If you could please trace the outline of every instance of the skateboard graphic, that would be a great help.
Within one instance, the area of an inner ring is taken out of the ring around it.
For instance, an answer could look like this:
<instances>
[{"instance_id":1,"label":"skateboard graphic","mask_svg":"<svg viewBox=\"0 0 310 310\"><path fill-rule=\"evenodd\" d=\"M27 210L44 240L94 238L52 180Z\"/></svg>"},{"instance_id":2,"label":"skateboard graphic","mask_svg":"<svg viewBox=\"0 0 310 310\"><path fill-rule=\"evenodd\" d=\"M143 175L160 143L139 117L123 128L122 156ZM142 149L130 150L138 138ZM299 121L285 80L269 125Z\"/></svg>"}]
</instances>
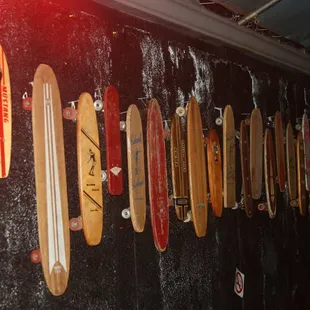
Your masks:
<instances>
[{"instance_id":1,"label":"skateboard graphic","mask_svg":"<svg viewBox=\"0 0 310 310\"><path fill-rule=\"evenodd\" d=\"M127 145L128 173L130 210L126 210L131 218L134 230L137 232L143 232L146 219L146 195L145 178L144 155L143 133L140 113L136 105L132 104L129 107L127 111L126 123Z\"/></svg>"},{"instance_id":2,"label":"skateboard graphic","mask_svg":"<svg viewBox=\"0 0 310 310\"><path fill-rule=\"evenodd\" d=\"M191 195L190 196L192 218L193 220L195 232L197 237L202 237L206 235L207 227L208 206L207 189L207 181L204 142L201 117L200 112L200 108L195 98L193 96L189 102L188 106L187 121L187 143L188 163L189 185Z\"/></svg>"},{"instance_id":3,"label":"skateboard graphic","mask_svg":"<svg viewBox=\"0 0 310 310\"><path fill-rule=\"evenodd\" d=\"M37 68L34 78L32 108L34 155L37 209L39 238L41 260L45 279L47 285L52 294L56 296L61 295L65 292L68 282L70 263L70 243L67 192L64 146L61 101L57 81L54 72L49 66L42 64Z\"/></svg>"},{"instance_id":4,"label":"skateboard graphic","mask_svg":"<svg viewBox=\"0 0 310 310\"><path fill-rule=\"evenodd\" d=\"M310 139L309 126L309 122L308 118L307 113L305 113L303 114L302 123L302 135L304 147L304 152L305 172L305 182L306 190L309 191L310 191Z\"/></svg>"},{"instance_id":5,"label":"skateboard graphic","mask_svg":"<svg viewBox=\"0 0 310 310\"><path fill-rule=\"evenodd\" d=\"M10 168L11 154L12 128L12 122L11 99L11 92L10 81L9 70L5 54L1 45L0 46L0 178L5 178L8 176Z\"/></svg>"},{"instance_id":6,"label":"skateboard graphic","mask_svg":"<svg viewBox=\"0 0 310 310\"><path fill-rule=\"evenodd\" d=\"M224 207L227 208L235 207L236 197L236 186L235 181L236 177L235 166L235 129L234 116L232 108L230 105L227 105L224 110L223 121L223 181L224 203Z\"/></svg>"},{"instance_id":7,"label":"skateboard graphic","mask_svg":"<svg viewBox=\"0 0 310 310\"><path fill-rule=\"evenodd\" d=\"M297 136L296 155L297 153L297 168L298 190L298 204L300 213L303 217L307 215L307 209L306 192L305 181L305 177L304 148L304 144L302 136L302 132L299 132Z\"/></svg>"},{"instance_id":8,"label":"skateboard graphic","mask_svg":"<svg viewBox=\"0 0 310 310\"><path fill-rule=\"evenodd\" d=\"M251 179L252 199L259 199L261 195L262 187L263 163L263 128L261 112L258 108L254 108L251 114L250 121L250 173Z\"/></svg>"},{"instance_id":9,"label":"skateboard graphic","mask_svg":"<svg viewBox=\"0 0 310 310\"><path fill-rule=\"evenodd\" d=\"M148 169L149 195L153 236L155 245L158 251L162 252L166 249L168 242L169 224L168 193L167 180L166 159L164 135L163 125L161 113L159 105L156 99L151 99L148 104L147 117L147 155Z\"/></svg>"},{"instance_id":10,"label":"skateboard graphic","mask_svg":"<svg viewBox=\"0 0 310 310\"><path fill-rule=\"evenodd\" d=\"M108 86L105 91L104 96L104 128L105 132L106 154L107 169L108 181L108 190L111 195L121 195L123 191L123 174L122 165L121 146L120 123L120 118L119 97L116 88L112 86Z\"/></svg>"},{"instance_id":11,"label":"skateboard graphic","mask_svg":"<svg viewBox=\"0 0 310 310\"><path fill-rule=\"evenodd\" d=\"M93 246L98 245L101 241L103 225L103 207L101 173L101 164L99 140L96 113L94 108L93 99L89 93L82 93L79 98L78 102L77 117L77 151L78 173L79 193L81 214L85 238L88 245Z\"/></svg>"},{"instance_id":12,"label":"skateboard graphic","mask_svg":"<svg viewBox=\"0 0 310 310\"><path fill-rule=\"evenodd\" d=\"M188 194L188 177L186 147L184 132L182 126L181 119L177 113L175 113L172 118L171 126L170 131L170 147L171 159L172 173L173 195L176 213L178 219L184 221L187 216L189 199Z\"/></svg>"},{"instance_id":13,"label":"skateboard graphic","mask_svg":"<svg viewBox=\"0 0 310 310\"><path fill-rule=\"evenodd\" d=\"M219 137L215 129L211 129L208 133L207 138L207 150L209 183L210 191L210 195L214 216L218 217L222 217L223 200L222 195L222 168L221 151Z\"/></svg>"},{"instance_id":14,"label":"skateboard graphic","mask_svg":"<svg viewBox=\"0 0 310 310\"><path fill-rule=\"evenodd\" d=\"M286 147L287 175L288 185L289 197L290 201L295 201L297 197L297 177L296 158L294 140L293 129L291 123L288 123L286 129Z\"/></svg>"}]
</instances>

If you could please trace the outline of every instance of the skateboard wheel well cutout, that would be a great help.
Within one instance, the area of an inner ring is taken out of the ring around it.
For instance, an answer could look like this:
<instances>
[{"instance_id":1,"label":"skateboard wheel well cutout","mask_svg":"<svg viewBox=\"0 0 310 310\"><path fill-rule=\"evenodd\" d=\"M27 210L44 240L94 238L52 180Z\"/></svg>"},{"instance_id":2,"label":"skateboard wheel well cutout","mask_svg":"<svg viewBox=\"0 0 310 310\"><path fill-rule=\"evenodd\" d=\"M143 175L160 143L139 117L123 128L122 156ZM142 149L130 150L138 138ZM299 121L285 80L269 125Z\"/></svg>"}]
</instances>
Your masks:
<instances>
[{"instance_id":1,"label":"skateboard wheel well cutout","mask_svg":"<svg viewBox=\"0 0 310 310\"><path fill-rule=\"evenodd\" d=\"M99 112L100 111L103 109L103 101L99 99L97 99L94 101L94 105L95 111Z\"/></svg>"},{"instance_id":2,"label":"skateboard wheel well cutout","mask_svg":"<svg viewBox=\"0 0 310 310\"><path fill-rule=\"evenodd\" d=\"M34 250L30 253L30 258L32 262L36 264L40 262L41 262L41 257L40 250L36 250L38 249Z\"/></svg>"},{"instance_id":3,"label":"skateboard wheel well cutout","mask_svg":"<svg viewBox=\"0 0 310 310\"><path fill-rule=\"evenodd\" d=\"M130 210L131 209L125 208L127 209L123 209L121 213L122 217L125 219L129 219L131 217Z\"/></svg>"},{"instance_id":4,"label":"skateboard wheel well cutout","mask_svg":"<svg viewBox=\"0 0 310 310\"><path fill-rule=\"evenodd\" d=\"M82 229L82 222L81 218L77 217L79 218L74 218L70 219L69 224L70 230L73 231L77 231Z\"/></svg>"},{"instance_id":5,"label":"skateboard wheel well cutout","mask_svg":"<svg viewBox=\"0 0 310 310\"><path fill-rule=\"evenodd\" d=\"M63 111L63 117L68 120L75 120L77 115L77 113L76 109L75 109L71 107L66 107Z\"/></svg>"},{"instance_id":6,"label":"skateboard wheel well cutout","mask_svg":"<svg viewBox=\"0 0 310 310\"><path fill-rule=\"evenodd\" d=\"M183 107L177 107L176 109L176 113L181 117L185 116L186 112L186 109Z\"/></svg>"}]
</instances>

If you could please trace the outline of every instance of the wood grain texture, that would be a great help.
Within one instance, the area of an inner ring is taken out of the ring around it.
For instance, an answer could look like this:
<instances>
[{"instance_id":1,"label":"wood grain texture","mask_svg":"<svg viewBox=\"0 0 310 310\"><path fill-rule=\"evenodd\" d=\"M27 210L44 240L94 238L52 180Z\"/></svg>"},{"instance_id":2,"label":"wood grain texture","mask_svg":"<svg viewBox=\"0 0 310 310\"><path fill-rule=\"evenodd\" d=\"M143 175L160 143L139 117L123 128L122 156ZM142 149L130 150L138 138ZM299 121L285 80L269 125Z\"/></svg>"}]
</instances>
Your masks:
<instances>
[{"instance_id":1,"label":"wood grain texture","mask_svg":"<svg viewBox=\"0 0 310 310\"><path fill-rule=\"evenodd\" d=\"M93 246L98 245L101 241L103 226L103 201L101 175L101 162L99 138L96 113L94 107L93 100L90 94L86 93L82 93L79 98L78 102L77 119L77 151L78 173L79 193L81 214L82 218L84 235L88 245Z\"/></svg>"},{"instance_id":2,"label":"wood grain texture","mask_svg":"<svg viewBox=\"0 0 310 310\"><path fill-rule=\"evenodd\" d=\"M250 125L250 170L252 193L252 199L259 199L261 195L262 189L263 164L263 127L261 114L260 109L256 108L251 112Z\"/></svg>"},{"instance_id":3,"label":"wood grain texture","mask_svg":"<svg viewBox=\"0 0 310 310\"><path fill-rule=\"evenodd\" d=\"M129 189L130 210L133 227L136 232L142 232L144 229L146 218L146 195L145 178L144 155L143 133L140 113L136 105L133 104L129 106L127 111L126 122L127 144L128 175Z\"/></svg>"},{"instance_id":4,"label":"wood grain texture","mask_svg":"<svg viewBox=\"0 0 310 310\"><path fill-rule=\"evenodd\" d=\"M34 154L37 207L39 238L42 266L45 280L49 289L54 296L61 295L65 292L68 282L70 263L70 243L66 178L64 146L61 101L57 81L53 71L49 66L42 64L37 68L34 78L33 91L32 112Z\"/></svg>"},{"instance_id":5,"label":"wood grain texture","mask_svg":"<svg viewBox=\"0 0 310 310\"><path fill-rule=\"evenodd\" d=\"M215 129L211 129L208 133L207 138L207 147L208 169L209 181L210 195L214 216L218 217L222 217L223 199L222 195L223 188L222 183L222 169L221 150L219 137Z\"/></svg>"},{"instance_id":6,"label":"wood grain texture","mask_svg":"<svg viewBox=\"0 0 310 310\"><path fill-rule=\"evenodd\" d=\"M205 160L204 142L200 112L200 108L195 98L193 96L190 100L188 107L187 122L187 143L188 165L190 196L191 208L194 226L197 237L202 237L206 235L207 227L208 206L207 191L206 158Z\"/></svg>"},{"instance_id":7,"label":"wood grain texture","mask_svg":"<svg viewBox=\"0 0 310 310\"><path fill-rule=\"evenodd\" d=\"M307 199L306 195L305 178L305 174L304 153L304 145L302 136L302 132L299 132L297 136L296 155L297 153L297 168L298 190L298 204L300 213L303 217L307 215Z\"/></svg>"},{"instance_id":8,"label":"wood grain texture","mask_svg":"<svg viewBox=\"0 0 310 310\"><path fill-rule=\"evenodd\" d=\"M188 175L187 162L186 145L184 133L182 125L181 118L175 113L172 118L171 126L170 131L170 144L171 164L172 174L173 194L176 213L178 220L185 220L187 216L188 208Z\"/></svg>"},{"instance_id":9,"label":"wood grain texture","mask_svg":"<svg viewBox=\"0 0 310 310\"><path fill-rule=\"evenodd\" d=\"M295 200L297 197L297 177L296 158L294 140L293 129L291 123L288 123L286 129L286 151L287 171L288 187L290 200Z\"/></svg>"},{"instance_id":10,"label":"wood grain texture","mask_svg":"<svg viewBox=\"0 0 310 310\"><path fill-rule=\"evenodd\" d=\"M223 119L223 177L224 203L224 207L227 208L235 207L236 197L236 187L235 148L235 126L233 110L231 106L227 105L224 110Z\"/></svg>"},{"instance_id":11,"label":"wood grain texture","mask_svg":"<svg viewBox=\"0 0 310 310\"><path fill-rule=\"evenodd\" d=\"M302 133L304 148L304 154L305 174L305 182L306 190L309 191L310 191L310 139L309 126L309 122L308 118L307 113L305 113L303 114L302 123Z\"/></svg>"},{"instance_id":12,"label":"wood grain texture","mask_svg":"<svg viewBox=\"0 0 310 310\"><path fill-rule=\"evenodd\" d=\"M11 91L9 70L5 54L3 49L0 44L0 178L5 178L8 176L10 168L11 156L12 132L12 114Z\"/></svg>"}]
</instances>

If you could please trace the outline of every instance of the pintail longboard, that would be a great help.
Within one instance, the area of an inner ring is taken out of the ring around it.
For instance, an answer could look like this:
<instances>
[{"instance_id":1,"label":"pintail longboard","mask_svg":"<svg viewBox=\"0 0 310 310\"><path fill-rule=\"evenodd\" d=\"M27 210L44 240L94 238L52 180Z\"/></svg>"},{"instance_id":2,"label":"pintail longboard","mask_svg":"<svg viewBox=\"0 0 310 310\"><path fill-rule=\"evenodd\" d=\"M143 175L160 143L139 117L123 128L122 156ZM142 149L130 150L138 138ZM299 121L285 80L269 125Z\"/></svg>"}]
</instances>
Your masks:
<instances>
[{"instance_id":1,"label":"pintail longboard","mask_svg":"<svg viewBox=\"0 0 310 310\"><path fill-rule=\"evenodd\" d=\"M296 200L297 196L297 178L296 157L293 130L291 123L288 123L286 129L286 150L287 172L288 188L290 202Z\"/></svg>"},{"instance_id":2,"label":"pintail longboard","mask_svg":"<svg viewBox=\"0 0 310 310\"><path fill-rule=\"evenodd\" d=\"M303 115L302 122L302 134L304 149L304 153L305 173L305 182L306 190L309 191L310 191L310 139L309 126L309 122L308 117L306 111Z\"/></svg>"}]
</instances>

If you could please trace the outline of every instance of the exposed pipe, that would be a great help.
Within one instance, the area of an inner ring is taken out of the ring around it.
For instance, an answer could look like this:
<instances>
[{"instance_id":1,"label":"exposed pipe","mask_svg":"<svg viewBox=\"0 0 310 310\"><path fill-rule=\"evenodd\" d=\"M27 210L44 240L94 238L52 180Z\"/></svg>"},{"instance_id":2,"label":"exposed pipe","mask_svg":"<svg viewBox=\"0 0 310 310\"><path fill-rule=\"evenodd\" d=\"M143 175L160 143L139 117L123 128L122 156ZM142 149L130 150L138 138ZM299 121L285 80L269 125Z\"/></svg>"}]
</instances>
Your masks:
<instances>
[{"instance_id":1,"label":"exposed pipe","mask_svg":"<svg viewBox=\"0 0 310 310\"><path fill-rule=\"evenodd\" d=\"M238 23L239 25L243 25L247 23L254 18L259 15L263 12L267 10L271 7L280 2L282 0L271 0L265 4L248 15L241 19Z\"/></svg>"}]
</instances>

